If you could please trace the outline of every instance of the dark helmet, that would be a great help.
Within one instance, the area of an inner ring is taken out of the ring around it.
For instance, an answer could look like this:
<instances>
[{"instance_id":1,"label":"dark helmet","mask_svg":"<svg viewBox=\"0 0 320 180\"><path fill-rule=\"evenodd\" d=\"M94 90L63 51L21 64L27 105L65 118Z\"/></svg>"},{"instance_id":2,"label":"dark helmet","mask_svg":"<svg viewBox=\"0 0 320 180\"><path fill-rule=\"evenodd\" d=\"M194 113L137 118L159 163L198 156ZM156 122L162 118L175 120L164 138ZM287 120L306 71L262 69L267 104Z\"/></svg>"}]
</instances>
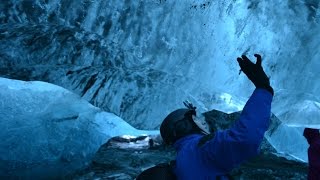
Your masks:
<instances>
[{"instance_id":1,"label":"dark helmet","mask_svg":"<svg viewBox=\"0 0 320 180\"><path fill-rule=\"evenodd\" d=\"M192 115L196 115L195 107L191 105L193 104L183 102L189 108L178 109L170 113L163 121L160 127L160 133L162 137L165 144L171 144L175 143L175 141L185 136L192 134L202 134L203 130L197 126L195 122L193 120Z\"/></svg>"}]
</instances>

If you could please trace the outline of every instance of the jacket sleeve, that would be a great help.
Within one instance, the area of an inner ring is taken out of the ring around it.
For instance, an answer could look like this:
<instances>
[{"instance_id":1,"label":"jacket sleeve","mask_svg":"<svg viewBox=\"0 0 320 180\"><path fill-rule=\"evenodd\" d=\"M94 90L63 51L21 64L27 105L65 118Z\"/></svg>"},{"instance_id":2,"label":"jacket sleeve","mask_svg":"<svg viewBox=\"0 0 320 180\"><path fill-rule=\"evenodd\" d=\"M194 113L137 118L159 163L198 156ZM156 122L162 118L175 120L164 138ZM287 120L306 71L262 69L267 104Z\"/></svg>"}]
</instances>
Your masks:
<instances>
[{"instance_id":1,"label":"jacket sleeve","mask_svg":"<svg viewBox=\"0 0 320 180\"><path fill-rule=\"evenodd\" d=\"M258 154L259 152L259 147L263 139L265 132L268 128L270 120L271 110L272 94L264 89L256 89L251 96L247 102L242 112L240 117L230 129L225 130L221 131L217 131L214 138L204 144L199 150L202 155L203 160L209 163L214 163L221 171L226 173L228 172L241 163Z\"/></svg>"}]
</instances>

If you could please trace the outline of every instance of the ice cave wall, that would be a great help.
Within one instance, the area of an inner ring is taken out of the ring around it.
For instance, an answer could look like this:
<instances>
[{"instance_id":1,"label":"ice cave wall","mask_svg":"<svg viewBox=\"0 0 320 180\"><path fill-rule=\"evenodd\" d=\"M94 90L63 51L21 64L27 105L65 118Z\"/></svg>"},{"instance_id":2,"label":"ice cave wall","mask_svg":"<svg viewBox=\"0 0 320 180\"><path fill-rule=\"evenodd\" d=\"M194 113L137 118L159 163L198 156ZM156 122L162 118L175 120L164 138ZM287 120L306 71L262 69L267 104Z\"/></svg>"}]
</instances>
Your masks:
<instances>
[{"instance_id":1,"label":"ice cave wall","mask_svg":"<svg viewBox=\"0 0 320 180\"><path fill-rule=\"evenodd\" d=\"M163 117L172 110L181 106L183 100L189 99L203 110L218 109L228 112L240 110L251 92L253 87L244 75L238 75L239 68L235 60L240 54L247 54L252 58L253 53L261 53L264 59L263 64L276 91L273 111L282 121L296 126L319 125L315 118L319 117L320 87L319 79L320 53L319 49L320 41L320 21L319 2L315 0L269 0L265 1L251 0L222 0L218 1L206 0L120 0L33 0L9 0L0 2L0 76L25 80L42 80L62 86L77 93L95 105L120 116L136 127L152 129L157 128ZM296 116L291 115L298 110L302 111ZM310 110L307 114L300 107Z\"/></svg>"}]
</instances>

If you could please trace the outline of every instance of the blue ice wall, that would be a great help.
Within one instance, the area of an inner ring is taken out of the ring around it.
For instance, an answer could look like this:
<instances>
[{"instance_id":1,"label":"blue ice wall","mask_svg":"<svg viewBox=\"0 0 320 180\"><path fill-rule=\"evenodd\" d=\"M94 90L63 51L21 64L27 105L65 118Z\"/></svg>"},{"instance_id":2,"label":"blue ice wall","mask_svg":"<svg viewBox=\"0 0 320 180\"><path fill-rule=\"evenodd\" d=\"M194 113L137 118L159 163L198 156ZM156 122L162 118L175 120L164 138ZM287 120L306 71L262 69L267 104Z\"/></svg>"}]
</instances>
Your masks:
<instances>
[{"instance_id":1,"label":"blue ice wall","mask_svg":"<svg viewBox=\"0 0 320 180\"><path fill-rule=\"evenodd\" d=\"M276 92L273 111L283 122L295 126L318 126L320 94L319 72L320 66L320 51L319 0L269 0L265 1L249 0L222 0L218 1L206 0L110 0L106 1L102 0L9 0L0 2L0 70L1 76L25 80L42 80L62 86L77 93L95 105L120 116L136 127L151 129L157 128L163 117L172 110L182 106L182 100L189 99L204 111L215 108L228 112L239 111L254 88L244 75L238 75L239 68L235 60L243 53L252 58L254 53L262 53L265 70L271 77L271 82Z\"/></svg>"}]
</instances>

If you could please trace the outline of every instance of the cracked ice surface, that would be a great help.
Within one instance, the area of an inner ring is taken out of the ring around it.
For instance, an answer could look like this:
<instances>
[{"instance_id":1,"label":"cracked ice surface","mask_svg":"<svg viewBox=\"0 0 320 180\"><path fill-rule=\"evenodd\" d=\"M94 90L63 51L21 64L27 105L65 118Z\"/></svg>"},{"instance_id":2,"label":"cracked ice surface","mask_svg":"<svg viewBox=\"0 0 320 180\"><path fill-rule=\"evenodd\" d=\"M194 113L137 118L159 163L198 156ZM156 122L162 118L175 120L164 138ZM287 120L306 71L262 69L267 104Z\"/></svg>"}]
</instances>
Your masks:
<instances>
[{"instance_id":1,"label":"cracked ice surface","mask_svg":"<svg viewBox=\"0 0 320 180\"><path fill-rule=\"evenodd\" d=\"M88 163L90 159L102 144L108 141L108 139L114 136L129 134L131 135L152 134L157 134L159 131L141 131L134 128L117 116L111 113L104 112L90 104L76 95L58 86L43 82L27 82L0 78L0 135L1 139L0 148L0 177L4 177L9 174L12 177L55 177L64 175L82 167Z\"/></svg>"},{"instance_id":2,"label":"cracked ice surface","mask_svg":"<svg viewBox=\"0 0 320 180\"><path fill-rule=\"evenodd\" d=\"M157 129L163 117L172 109L180 107L183 100L190 99L205 110L216 107L226 112L238 111L254 88L245 76L237 76L239 68L235 61L236 57L244 53L253 58L252 54L257 52L262 54L264 60L263 64L276 91L273 112L280 117L281 121L289 125L319 127L320 122L313 117L319 117L320 76L318 75L320 64L320 53L319 48L320 30L319 1L310 0L274 1L243 0L237 1L187 0L177 0L123 1L115 0L105 1L101 0L91 1L84 0L16 1L11 0L2 2L0 19L1 73L4 77L47 81L59 85L75 92L85 98L96 106L115 113L137 128ZM228 94L234 102L239 96L243 102L231 108L226 104L219 104L221 94ZM297 110L300 106L308 110Z\"/></svg>"}]
</instances>

